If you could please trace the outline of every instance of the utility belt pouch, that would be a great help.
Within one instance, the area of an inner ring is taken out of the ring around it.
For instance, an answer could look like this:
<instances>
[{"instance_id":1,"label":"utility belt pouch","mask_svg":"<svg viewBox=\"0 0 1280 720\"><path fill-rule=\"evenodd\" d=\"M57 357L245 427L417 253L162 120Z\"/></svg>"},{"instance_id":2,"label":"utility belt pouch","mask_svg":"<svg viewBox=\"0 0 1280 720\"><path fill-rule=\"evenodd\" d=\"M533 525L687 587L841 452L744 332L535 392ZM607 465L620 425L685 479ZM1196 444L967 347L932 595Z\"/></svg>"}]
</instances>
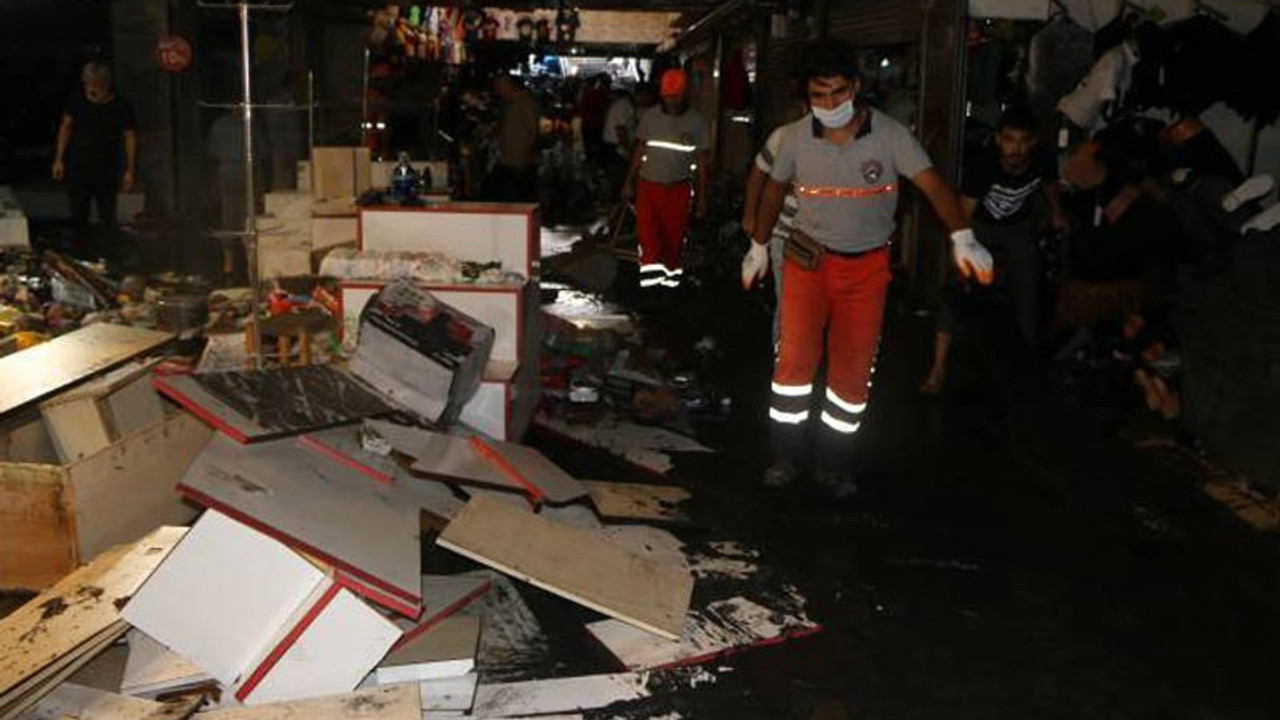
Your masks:
<instances>
[{"instance_id":1,"label":"utility belt pouch","mask_svg":"<svg viewBox=\"0 0 1280 720\"><path fill-rule=\"evenodd\" d=\"M817 269L821 257L825 250L823 245L798 229L794 227L784 246L784 257L795 263L802 269L808 271L813 271Z\"/></svg>"}]
</instances>

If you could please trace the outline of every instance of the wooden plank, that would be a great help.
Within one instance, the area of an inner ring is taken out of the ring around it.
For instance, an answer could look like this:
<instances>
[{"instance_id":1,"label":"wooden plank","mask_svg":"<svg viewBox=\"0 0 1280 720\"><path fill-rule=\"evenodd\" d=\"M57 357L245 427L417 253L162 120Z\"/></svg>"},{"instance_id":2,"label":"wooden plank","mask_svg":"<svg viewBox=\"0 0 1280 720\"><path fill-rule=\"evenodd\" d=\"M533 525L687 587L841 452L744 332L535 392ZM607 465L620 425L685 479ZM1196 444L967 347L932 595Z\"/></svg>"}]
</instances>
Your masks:
<instances>
[{"instance_id":1,"label":"wooden plank","mask_svg":"<svg viewBox=\"0 0 1280 720\"><path fill-rule=\"evenodd\" d=\"M233 371L153 378L154 386L209 424L241 443L254 442L311 431L355 421L363 417L391 412L392 408L380 397L364 389L348 376L328 366L301 367L246 371Z\"/></svg>"},{"instance_id":2,"label":"wooden plank","mask_svg":"<svg viewBox=\"0 0 1280 720\"><path fill-rule=\"evenodd\" d=\"M34 705L42 698L65 681L118 640L128 628L124 621L116 621L89 641L80 645L73 651L62 656L39 672L13 688L0 703L0 720L12 720Z\"/></svg>"},{"instance_id":3,"label":"wooden plank","mask_svg":"<svg viewBox=\"0 0 1280 720\"><path fill-rule=\"evenodd\" d=\"M588 490L595 508L601 517L612 520L637 520L663 522L685 523L690 520L681 506L691 498L691 492L681 487L597 481L582 481Z\"/></svg>"},{"instance_id":4,"label":"wooden plank","mask_svg":"<svg viewBox=\"0 0 1280 720\"><path fill-rule=\"evenodd\" d=\"M101 452L69 466L67 479L74 512L79 555L90 558L110 545L134 540L159 525L186 525L195 518L197 508L184 502L174 488L182 475L213 433L209 428L188 413L177 412L143 430L125 437Z\"/></svg>"},{"instance_id":5,"label":"wooden plank","mask_svg":"<svg viewBox=\"0 0 1280 720\"><path fill-rule=\"evenodd\" d=\"M0 462L57 464L58 456L43 420L38 411L30 409L13 413L0 419Z\"/></svg>"},{"instance_id":6,"label":"wooden plank","mask_svg":"<svg viewBox=\"0 0 1280 720\"><path fill-rule=\"evenodd\" d=\"M0 359L0 378L23 378L23 382L7 382L0 386L0 415L41 399L121 363L155 349L172 340L172 334L130 327L100 323L79 329L48 342Z\"/></svg>"},{"instance_id":7,"label":"wooden plank","mask_svg":"<svg viewBox=\"0 0 1280 720\"><path fill-rule=\"evenodd\" d=\"M20 720L59 720L67 716L79 720L122 720L126 718L136 718L140 720L161 709L161 703L109 692L68 682L59 686L20 716Z\"/></svg>"},{"instance_id":8,"label":"wooden plank","mask_svg":"<svg viewBox=\"0 0 1280 720\"><path fill-rule=\"evenodd\" d=\"M166 527L157 530L131 547L108 551L86 566L72 573L13 613L0 621L0 646L8 649L0 660L0 702L4 702L4 696L25 680L119 621L118 605L133 595L142 582L170 552L186 532L185 528Z\"/></svg>"},{"instance_id":9,"label":"wooden plank","mask_svg":"<svg viewBox=\"0 0 1280 720\"><path fill-rule=\"evenodd\" d=\"M458 616L444 619L408 643L400 645L383 659L376 669L378 684L383 685L459 676L472 672L475 666L475 659L481 630L480 619L476 617Z\"/></svg>"},{"instance_id":10,"label":"wooden plank","mask_svg":"<svg viewBox=\"0 0 1280 720\"><path fill-rule=\"evenodd\" d=\"M652 696L652 692L648 687L649 675L645 673L617 673L500 684L481 685L477 688L472 713L474 717L502 718L517 716L538 716L547 714L599 709L618 703L635 701Z\"/></svg>"},{"instance_id":11,"label":"wooden plank","mask_svg":"<svg viewBox=\"0 0 1280 720\"><path fill-rule=\"evenodd\" d=\"M710 453L711 449L690 438L660 427L645 426L623 420L612 422L583 425L571 424L542 412L533 419L534 426L541 431L557 437L575 441L610 453L638 467L658 475L666 475L673 467L671 454L687 452Z\"/></svg>"},{"instance_id":12,"label":"wooden plank","mask_svg":"<svg viewBox=\"0 0 1280 720\"><path fill-rule=\"evenodd\" d=\"M49 586L74 569L79 561L73 517L69 511L63 481L66 470L54 465L3 463L0 467L0 589L41 589Z\"/></svg>"},{"instance_id":13,"label":"wooden plank","mask_svg":"<svg viewBox=\"0 0 1280 720\"><path fill-rule=\"evenodd\" d=\"M423 612L416 624L402 618L396 618L397 622L405 633L395 647L403 646L445 619L450 617L489 591L493 584L488 578L470 575L424 575L422 579Z\"/></svg>"},{"instance_id":14,"label":"wooden plank","mask_svg":"<svg viewBox=\"0 0 1280 720\"><path fill-rule=\"evenodd\" d=\"M350 587L375 602L414 619L421 613L421 580L420 521L418 508L410 504L390 502L367 477L289 439L242 446L220 435L213 436L179 483L179 491L199 504L225 512L267 534L330 563L362 583Z\"/></svg>"},{"instance_id":15,"label":"wooden plank","mask_svg":"<svg viewBox=\"0 0 1280 720\"><path fill-rule=\"evenodd\" d=\"M409 683L382 688L372 688L349 693L318 698L212 711L200 714L201 720L357 720L367 718L377 718L381 720L421 720L421 702L419 688L416 684Z\"/></svg>"},{"instance_id":16,"label":"wooden plank","mask_svg":"<svg viewBox=\"0 0 1280 720\"><path fill-rule=\"evenodd\" d=\"M559 525L526 511L481 497L473 498L436 540L441 546L605 614L664 637L679 639L693 586L692 577L681 568L664 565L615 546L594 533Z\"/></svg>"}]
</instances>

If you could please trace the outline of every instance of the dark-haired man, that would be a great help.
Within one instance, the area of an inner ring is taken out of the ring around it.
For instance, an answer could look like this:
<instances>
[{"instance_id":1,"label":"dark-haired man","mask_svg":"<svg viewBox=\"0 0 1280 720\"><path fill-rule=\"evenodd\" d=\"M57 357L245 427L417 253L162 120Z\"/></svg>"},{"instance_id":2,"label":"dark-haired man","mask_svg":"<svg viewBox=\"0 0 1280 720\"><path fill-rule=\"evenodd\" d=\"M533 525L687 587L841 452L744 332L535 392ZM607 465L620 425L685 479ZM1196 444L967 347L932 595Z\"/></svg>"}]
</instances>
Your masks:
<instances>
[{"instance_id":1,"label":"dark-haired man","mask_svg":"<svg viewBox=\"0 0 1280 720\"><path fill-rule=\"evenodd\" d=\"M786 127L761 201L752 244L742 268L746 287L762 278L768 267L768 241L789 184L797 196L797 211L786 254L779 345L769 412L777 459L764 478L767 485L783 485L797 477L805 446L805 428L812 409L820 416L817 480L842 496L854 491L850 467L852 443L865 414L890 275L888 245L895 230L894 218L900 179L908 179L925 195L951 234L953 258L963 274L990 282L991 259L969 230L956 196L906 127L887 116L856 101L862 84L852 48L838 40L823 40L808 47L802 58L802 73L812 114ZM825 344L828 370L820 409L814 408L815 379Z\"/></svg>"},{"instance_id":2,"label":"dark-haired man","mask_svg":"<svg viewBox=\"0 0 1280 720\"><path fill-rule=\"evenodd\" d=\"M1041 270L1036 236L1045 214L1034 212L1043 196L1053 230L1062 233L1069 227L1061 206L1057 167L1052 151L1038 144L1035 123L1029 111L1016 106L1004 114L992 139L992 147L965 163L961 188L961 205L980 242L998 257L1003 281L1007 287L1017 330L1028 347L1034 347L1037 339L1038 289ZM951 337L957 328L952 309L944 306L940 313L935 339L933 363L920 389L924 394L935 394L942 389Z\"/></svg>"}]
</instances>

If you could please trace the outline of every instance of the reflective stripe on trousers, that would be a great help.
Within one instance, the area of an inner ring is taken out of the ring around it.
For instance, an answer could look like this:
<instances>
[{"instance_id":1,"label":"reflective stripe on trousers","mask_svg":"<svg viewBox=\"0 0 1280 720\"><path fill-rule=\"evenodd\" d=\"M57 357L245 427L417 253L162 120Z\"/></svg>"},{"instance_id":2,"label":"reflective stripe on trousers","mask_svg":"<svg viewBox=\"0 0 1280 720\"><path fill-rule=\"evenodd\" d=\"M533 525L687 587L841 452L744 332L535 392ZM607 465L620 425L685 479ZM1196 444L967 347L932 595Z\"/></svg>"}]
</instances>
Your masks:
<instances>
[{"instance_id":1,"label":"reflective stripe on trousers","mask_svg":"<svg viewBox=\"0 0 1280 720\"><path fill-rule=\"evenodd\" d=\"M827 428L842 434L857 433L866 410L871 376L883 320L885 298L890 278L888 251L885 247L856 257L823 254L817 269L808 272L789 260L785 262L778 355L774 375L770 417L779 422L803 422L811 405L813 384L825 345L829 362L820 419Z\"/></svg>"}]
</instances>

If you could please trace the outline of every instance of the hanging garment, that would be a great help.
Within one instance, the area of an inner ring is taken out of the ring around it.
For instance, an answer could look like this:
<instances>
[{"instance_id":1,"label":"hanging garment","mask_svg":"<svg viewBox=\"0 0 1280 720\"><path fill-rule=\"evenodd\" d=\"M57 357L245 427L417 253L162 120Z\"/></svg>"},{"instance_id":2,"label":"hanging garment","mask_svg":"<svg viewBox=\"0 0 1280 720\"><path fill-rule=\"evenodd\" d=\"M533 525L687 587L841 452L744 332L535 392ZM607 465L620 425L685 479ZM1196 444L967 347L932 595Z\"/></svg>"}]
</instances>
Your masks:
<instances>
[{"instance_id":1,"label":"hanging garment","mask_svg":"<svg viewBox=\"0 0 1280 720\"><path fill-rule=\"evenodd\" d=\"M1066 15L1060 15L1049 23L1032 37L1029 43L1029 65L1026 75L1026 87L1030 104L1038 118L1044 120L1052 116L1058 100L1072 91L1088 73L1093 63L1092 53L1093 35Z\"/></svg>"},{"instance_id":2,"label":"hanging garment","mask_svg":"<svg viewBox=\"0 0 1280 720\"><path fill-rule=\"evenodd\" d=\"M1061 0L1061 4L1071 18L1079 25L1092 32L1096 32L1114 20L1120 12L1122 4L1121 0Z\"/></svg>"},{"instance_id":3,"label":"hanging garment","mask_svg":"<svg viewBox=\"0 0 1280 720\"><path fill-rule=\"evenodd\" d=\"M1058 102L1057 109L1079 128L1096 130L1105 127L1109 105L1121 105L1131 83L1132 69L1138 59L1132 47L1126 42L1103 54L1077 88Z\"/></svg>"}]
</instances>

